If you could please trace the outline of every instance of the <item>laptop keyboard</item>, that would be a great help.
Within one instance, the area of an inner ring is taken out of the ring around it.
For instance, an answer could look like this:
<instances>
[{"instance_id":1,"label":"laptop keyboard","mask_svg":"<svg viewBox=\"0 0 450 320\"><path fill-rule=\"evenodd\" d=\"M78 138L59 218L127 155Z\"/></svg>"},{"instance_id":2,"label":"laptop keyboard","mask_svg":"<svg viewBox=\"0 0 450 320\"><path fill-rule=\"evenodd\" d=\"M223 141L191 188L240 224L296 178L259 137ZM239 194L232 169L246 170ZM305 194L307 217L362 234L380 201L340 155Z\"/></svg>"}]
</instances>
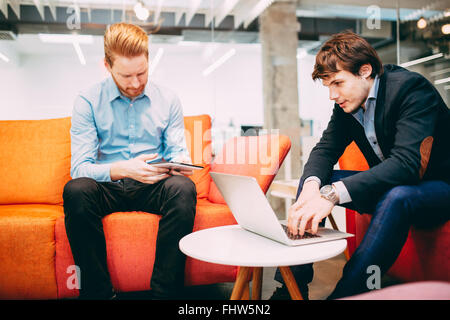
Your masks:
<instances>
[{"instance_id":1,"label":"laptop keyboard","mask_svg":"<svg viewBox=\"0 0 450 320\"><path fill-rule=\"evenodd\" d=\"M318 238L322 236L318 236L320 235L310 233L305 231L303 235L304 236L301 236L298 234L294 236L289 230L287 226L282 224L281 226L282 226L285 232L289 239L294 240L306 239L311 238Z\"/></svg>"}]
</instances>

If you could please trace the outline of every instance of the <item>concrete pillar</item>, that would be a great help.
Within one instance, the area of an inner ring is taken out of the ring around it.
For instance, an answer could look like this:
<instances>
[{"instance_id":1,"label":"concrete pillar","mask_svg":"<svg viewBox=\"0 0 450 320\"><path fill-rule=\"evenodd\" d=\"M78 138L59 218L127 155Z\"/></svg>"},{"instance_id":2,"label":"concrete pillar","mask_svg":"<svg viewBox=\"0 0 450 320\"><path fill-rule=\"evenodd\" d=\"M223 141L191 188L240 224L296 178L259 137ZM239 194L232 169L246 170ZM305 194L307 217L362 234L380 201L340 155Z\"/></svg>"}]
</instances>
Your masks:
<instances>
[{"instance_id":1,"label":"concrete pillar","mask_svg":"<svg viewBox=\"0 0 450 320\"><path fill-rule=\"evenodd\" d=\"M300 121L298 109L297 53L298 41L297 31L299 27L296 16L296 1L286 0L275 2L260 15L260 39L262 47L264 110L264 128L269 129L279 129L281 134L289 135L292 143L290 154L290 161L285 161L285 165L290 163L291 178L299 178L301 173L300 152ZM276 179L284 178L285 171L283 165Z\"/></svg>"},{"instance_id":2,"label":"concrete pillar","mask_svg":"<svg viewBox=\"0 0 450 320\"><path fill-rule=\"evenodd\" d=\"M290 153L280 169L276 179L299 178L302 170L300 140L300 124L298 98L297 59L298 35L299 27L296 15L296 0L284 0L275 2L260 15L260 39L262 47L264 111L264 128L269 130L274 129L279 129L280 134L284 134L290 137L292 145ZM279 218L283 218L292 202L269 196L269 201Z\"/></svg>"}]
</instances>

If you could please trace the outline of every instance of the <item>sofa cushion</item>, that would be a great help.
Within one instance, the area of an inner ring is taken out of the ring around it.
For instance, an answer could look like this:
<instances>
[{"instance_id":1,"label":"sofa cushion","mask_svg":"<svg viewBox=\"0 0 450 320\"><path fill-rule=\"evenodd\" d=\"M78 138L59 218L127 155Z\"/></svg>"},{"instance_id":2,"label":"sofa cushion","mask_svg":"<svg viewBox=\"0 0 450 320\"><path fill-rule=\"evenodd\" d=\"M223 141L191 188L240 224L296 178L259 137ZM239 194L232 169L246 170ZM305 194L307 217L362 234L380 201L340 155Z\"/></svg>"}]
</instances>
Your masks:
<instances>
[{"instance_id":1,"label":"sofa cushion","mask_svg":"<svg viewBox=\"0 0 450 320\"><path fill-rule=\"evenodd\" d=\"M117 212L106 216L103 220L103 224L107 248L107 261L112 283L115 289L120 292L139 291L149 290L156 248L156 240L160 215L137 212ZM64 216L57 219L55 231L56 247L56 276L58 288L58 299L78 296L78 290L67 284L71 279L72 274L69 267L75 265L65 229ZM188 258L186 262L186 285L206 284L229 281L234 281L236 274L236 267L215 265ZM206 200L199 199L194 226L194 230L223 225L236 223L227 206L214 204Z\"/></svg>"},{"instance_id":2,"label":"sofa cushion","mask_svg":"<svg viewBox=\"0 0 450 320\"><path fill-rule=\"evenodd\" d=\"M55 220L63 215L63 207L54 205L35 205L0 205L0 299L57 299L57 290L55 274L55 243L54 238Z\"/></svg>"},{"instance_id":3,"label":"sofa cushion","mask_svg":"<svg viewBox=\"0 0 450 320\"><path fill-rule=\"evenodd\" d=\"M44 120L22 120L0 121L0 176L2 180L0 187L0 204L22 204L31 203L54 204L62 204L62 193L64 186L70 179L70 131L71 119L67 118Z\"/></svg>"},{"instance_id":4,"label":"sofa cushion","mask_svg":"<svg viewBox=\"0 0 450 320\"><path fill-rule=\"evenodd\" d=\"M235 137L227 141L223 147L222 151L214 160L211 166L211 172L218 172L255 177L262 190L265 193L269 187L285 157L290 149L291 143L289 137L282 135L265 135L263 136L245 136ZM214 182L212 180L208 198L212 202L222 204L226 203Z\"/></svg>"},{"instance_id":5,"label":"sofa cushion","mask_svg":"<svg viewBox=\"0 0 450 320\"><path fill-rule=\"evenodd\" d=\"M226 282L231 282L235 280L237 275L238 267L216 264L214 264L188 257L186 260L186 276L185 281L186 285L203 285ZM199 230L237 223L230 210L226 205L213 203L205 199L199 199L197 205L196 216L193 230L194 232Z\"/></svg>"},{"instance_id":6,"label":"sofa cushion","mask_svg":"<svg viewBox=\"0 0 450 320\"><path fill-rule=\"evenodd\" d=\"M210 176L209 176L211 157L211 118L207 115L201 115L199 116L188 116L184 118L185 131L186 141L189 153L190 153L192 162L195 165L199 165L204 166L204 169L194 171L194 174L190 177L196 185L197 193L197 198L207 198L210 187Z\"/></svg>"},{"instance_id":7,"label":"sofa cushion","mask_svg":"<svg viewBox=\"0 0 450 320\"><path fill-rule=\"evenodd\" d=\"M435 280L450 281L449 263L450 259L450 248L448 244L450 240L450 220L443 225L429 229L420 229L411 227L408 237L396 261L388 271L389 275L401 281L416 281ZM356 245L359 246L369 226L371 219L370 214L356 215Z\"/></svg>"},{"instance_id":8,"label":"sofa cushion","mask_svg":"<svg viewBox=\"0 0 450 320\"><path fill-rule=\"evenodd\" d=\"M430 229L420 229L411 227L408 237L396 261L387 273L397 279L404 281L439 280L450 281L449 263L450 259L450 248L448 245L450 237L450 220L443 225ZM347 232L354 233L356 237L347 239L349 246L349 253L352 254L362 241L371 222L371 215L367 214L360 214L346 208L346 224ZM363 171L369 168L368 164L360 150L353 141L346 149L344 153L339 160L340 168L344 170L356 170Z\"/></svg>"},{"instance_id":9,"label":"sofa cushion","mask_svg":"<svg viewBox=\"0 0 450 320\"><path fill-rule=\"evenodd\" d=\"M150 278L152 273L156 247L155 246L158 229L159 215L145 213L143 212L117 212L106 216L103 220L103 225L107 247L107 261L112 283L115 289L120 292L137 291L150 290ZM64 222L64 216L57 220L55 229L56 251L56 275L58 287L58 298L65 298L78 296L78 291L75 286L66 284L71 281L70 267L75 265L69 243L67 237Z\"/></svg>"},{"instance_id":10,"label":"sofa cushion","mask_svg":"<svg viewBox=\"0 0 450 320\"><path fill-rule=\"evenodd\" d=\"M210 201L206 199L198 199L197 202L196 215L193 230L193 232L204 229L226 225L238 224L235 219L228 206L223 204L217 204Z\"/></svg>"},{"instance_id":11,"label":"sofa cushion","mask_svg":"<svg viewBox=\"0 0 450 320\"><path fill-rule=\"evenodd\" d=\"M407 240L399 256L394 264L387 273L391 276L404 281L440 280L450 282L450 220L443 225L432 229L419 229L412 227Z\"/></svg>"}]
</instances>

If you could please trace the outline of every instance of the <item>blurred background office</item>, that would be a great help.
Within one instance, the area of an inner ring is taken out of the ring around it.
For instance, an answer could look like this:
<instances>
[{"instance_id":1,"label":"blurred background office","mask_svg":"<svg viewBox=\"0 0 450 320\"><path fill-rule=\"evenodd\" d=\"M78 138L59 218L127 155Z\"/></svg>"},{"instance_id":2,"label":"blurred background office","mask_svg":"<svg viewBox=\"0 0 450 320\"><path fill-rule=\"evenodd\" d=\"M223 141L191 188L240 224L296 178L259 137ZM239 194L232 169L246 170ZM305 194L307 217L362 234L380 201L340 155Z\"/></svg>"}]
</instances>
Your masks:
<instances>
[{"instance_id":1,"label":"blurred background office","mask_svg":"<svg viewBox=\"0 0 450 320\"><path fill-rule=\"evenodd\" d=\"M150 38L150 79L175 91L181 99L185 115L209 114L213 121L213 148L217 153L225 140L253 128L275 130L290 136L294 144L285 169L280 171L280 178L298 178L311 148L320 136L329 119L333 104L328 98L328 92L319 81L313 83L311 76L315 55L322 43L335 33L350 29L366 38L377 50L383 62L397 64L422 74L434 84L448 105L450 94L450 0L418 0L297 0L35 0L0 0L0 119L40 119L70 116L74 99L78 92L109 76L103 64L103 33L109 24L123 21L136 24L148 31Z\"/></svg>"}]
</instances>

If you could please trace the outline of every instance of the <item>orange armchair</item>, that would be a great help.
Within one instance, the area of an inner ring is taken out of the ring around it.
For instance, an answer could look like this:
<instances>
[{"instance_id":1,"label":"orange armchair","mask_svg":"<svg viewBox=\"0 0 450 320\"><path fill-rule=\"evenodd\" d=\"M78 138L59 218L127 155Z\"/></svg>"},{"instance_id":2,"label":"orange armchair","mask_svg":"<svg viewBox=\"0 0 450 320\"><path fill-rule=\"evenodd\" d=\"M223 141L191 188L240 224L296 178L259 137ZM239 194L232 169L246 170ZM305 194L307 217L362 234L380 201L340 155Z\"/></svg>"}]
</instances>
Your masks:
<instances>
[{"instance_id":1,"label":"orange armchair","mask_svg":"<svg viewBox=\"0 0 450 320\"><path fill-rule=\"evenodd\" d=\"M399 256L394 264L388 272L389 275L399 280L407 282L416 281L435 280L450 281L450 221L436 228L424 230L411 227L407 240ZM360 214L352 210L346 209L346 218L347 232L354 233L356 237L348 239L348 247L350 255L354 252L356 248L361 242L370 223L371 216L368 214ZM339 160L340 169L345 170L355 170L360 171L367 170L369 167L364 157L354 141L347 148Z\"/></svg>"},{"instance_id":2,"label":"orange armchair","mask_svg":"<svg viewBox=\"0 0 450 320\"><path fill-rule=\"evenodd\" d=\"M72 255L65 231L62 193L64 186L70 179L70 117L61 119L41 120L0 121L0 175L3 179L0 188L0 299L50 299L74 297L78 295L75 281ZM197 188L197 204L194 231L217 226L235 224L235 220L209 175L210 170L254 176L265 193L290 148L290 140L285 136L236 137L226 143L221 153L211 162L211 120L208 115L185 117L186 139L193 163L203 165L204 169L197 172L191 177ZM160 216L141 212L116 212L104 218L103 223L106 238L108 266L113 286L120 292L149 290L155 252L156 237ZM188 257L186 261L185 285L198 285L234 281L237 273L237 267L206 263ZM233 148L234 158L227 158Z\"/></svg>"}]
</instances>

